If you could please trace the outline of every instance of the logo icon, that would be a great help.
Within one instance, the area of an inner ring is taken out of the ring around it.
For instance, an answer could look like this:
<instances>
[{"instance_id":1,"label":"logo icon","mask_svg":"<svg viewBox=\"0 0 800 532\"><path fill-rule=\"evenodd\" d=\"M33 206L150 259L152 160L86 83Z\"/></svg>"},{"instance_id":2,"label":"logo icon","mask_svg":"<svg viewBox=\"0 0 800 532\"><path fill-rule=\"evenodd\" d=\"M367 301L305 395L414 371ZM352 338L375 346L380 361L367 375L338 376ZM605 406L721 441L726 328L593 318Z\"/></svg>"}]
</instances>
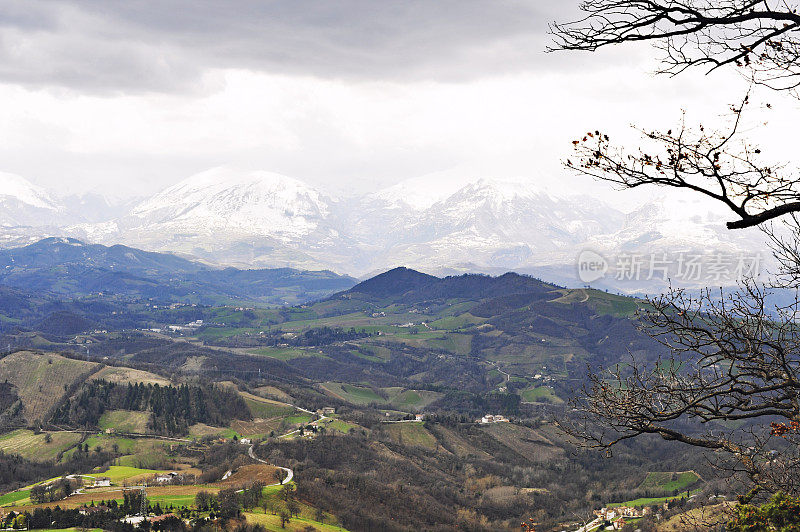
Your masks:
<instances>
[{"instance_id":1,"label":"logo icon","mask_svg":"<svg viewBox=\"0 0 800 532\"><path fill-rule=\"evenodd\" d=\"M579 279L583 282L588 283L595 281L604 277L608 270L608 263L604 257L597 253L591 250L584 250L579 254L577 266Z\"/></svg>"}]
</instances>

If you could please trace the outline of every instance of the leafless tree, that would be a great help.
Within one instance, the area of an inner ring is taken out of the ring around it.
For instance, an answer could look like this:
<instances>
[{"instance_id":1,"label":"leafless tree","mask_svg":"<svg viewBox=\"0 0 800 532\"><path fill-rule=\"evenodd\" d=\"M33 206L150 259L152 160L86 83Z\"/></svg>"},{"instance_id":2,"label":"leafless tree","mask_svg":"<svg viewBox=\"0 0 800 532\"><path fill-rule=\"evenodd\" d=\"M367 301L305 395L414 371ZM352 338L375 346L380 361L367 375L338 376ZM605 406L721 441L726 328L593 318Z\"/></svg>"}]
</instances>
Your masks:
<instances>
[{"instance_id":1,"label":"leafless tree","mask_svg":"<svg viewBox=\"0 0 800 532\"><path fill-rule=\"evenodd\" d=\"M706 290L698 296L676 289L649 301L639 316L643 329L668 348L670 355L647 368L638 360L591 375L586 391L572 403L579 415L563 427L590 446L607 449L621 441L649 433L707 450L719 465L748 479L753 487L746 500L760 492L782 491L800 495L800 329L796 321L798 302L781 307L768 305L767 289L748 280L733 295ZM752 104L749 95L730 107L731 122L718 131L701 125L689 127L684 120L668 131L641 130L643 145L633 151L614 145L613 135L599 129L581 135L573 141L575 153L565 164L577 172L627 188L658 186L684 190L708 197L726 206L733 213L728 229L763 228L771 238L772 251L780 265L781 287L797 287L800 281L800 180L782 165L765 161L761 149L741 137L742 116ZM737 68L753 82L796 97L800 81L800 17L793 2L738 0L587 0L580 5L586 17L578 21L550 26L555 39L551 50L593 50L610 45L650 40L662 54L659 72L674 75L696 66L712 71L725 67ZM776 230L772 222L786 222L788 230Z\"/></svg>"},{"instance_id":2,"label":"leafless tree","mask_svg":"<svg viewBox=\"0 0 800 532\"><path fill-rule=\"evenodd\" d=\"M576 22L551 24L554 42L550 50L576 50L593 51L608 45L645 41L651 41L661 52L661 66L659 72L674 75L693 67L700 67L712 71L728 66L737 66L756 83L780 90L791 90L800 86L800 17L796 1L785 0L586 0L579 6L586 16Z\"/></svg>"}]
</instances>

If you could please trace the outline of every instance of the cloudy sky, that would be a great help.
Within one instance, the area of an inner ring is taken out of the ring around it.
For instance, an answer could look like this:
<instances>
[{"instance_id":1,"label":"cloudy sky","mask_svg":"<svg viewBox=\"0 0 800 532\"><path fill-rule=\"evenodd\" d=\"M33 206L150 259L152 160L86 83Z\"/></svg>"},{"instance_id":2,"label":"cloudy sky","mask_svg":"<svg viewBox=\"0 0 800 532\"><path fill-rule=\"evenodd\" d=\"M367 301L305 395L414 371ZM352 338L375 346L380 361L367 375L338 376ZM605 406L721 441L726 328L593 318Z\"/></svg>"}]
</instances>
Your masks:
<instances>
[{"instance_id":1,"label":"cloudy sky","mask_svg":"<svg viewBox=\"0 0 800 532\"><path fill-rule=\"evenodd\" d=\"M575 179L564 171L559 161L570 152L570 140L586 129L602 128L625 138L633 122L649 128L673 125L685 108L690 120L713 121L747 89L737 75L695 73L671 79L653 76L655 51L645 46L585 54L546 53L548 22L575 18L577 0L381 0L309 1L302 0L148 1L79 0L71 1L4 0L0 5L0 171L14 172L58 193L97 192L120 197L150 194L197 172L219 165L268 170L299 178L332 193L373 190L425 174L529 179L556 191L576 189ZM796 102L774 102L773 125L797 123ZM582 179L581 189L604 191ZM775 138L776 148L791 141Z\"/></svg>"}]
</instances>

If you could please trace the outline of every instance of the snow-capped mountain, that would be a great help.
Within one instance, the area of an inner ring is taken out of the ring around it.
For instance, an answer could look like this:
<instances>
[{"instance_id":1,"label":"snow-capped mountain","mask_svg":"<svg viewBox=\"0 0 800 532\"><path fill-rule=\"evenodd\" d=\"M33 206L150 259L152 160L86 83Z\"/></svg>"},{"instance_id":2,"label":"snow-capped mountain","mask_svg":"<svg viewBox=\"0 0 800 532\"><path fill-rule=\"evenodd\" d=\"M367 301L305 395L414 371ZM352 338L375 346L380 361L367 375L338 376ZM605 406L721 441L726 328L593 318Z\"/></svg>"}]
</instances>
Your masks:
<instances>
[{"instance_id":1,"label":"snow-capped mountain","mask_svg":"<svg viewBox=\"0 0 800 532\"><path fill-rule=\"evenodd\" d=\"M298 180L274 173L242 171L227 167L219 167L194 175L135 205L127 215L105 224L84 224L71 228L71 234L92 241L105 243L124 242L150 250L166 250L195 256L214 262L243 266L292 266L304 268L325 268L329 263L317 261L309 251L330 249L330 254L335 255L338 233L329 223L332 202L315 189Z\"/></svg>"},{"instance_id":2,"label":"snow-capped mountain","mask_svg":"<svg viewBox=\"0 0 800 532\"><path fill-rule=\"evenodd\" d=\"M591 249L611 259L622 253L648 253L680 251L733 253L764 248L759 231L730 232L723 226L729 214L690 195L656 198L626 214L588 195L554 195L526 180L480 179L465 182L443 174L416 178L371 194L335 200L299 180L268 172L252 172L223 167L196 174L133 206L127 213L99 223L78 223L62 229L60 233L103 244L120 243L152 251L166 251L197 257L212 263L242 267L290 266L307 269L328 269L353 275L364 275L401 264L434 273L518 270L567 283L576 281L576 260L582 250ZM60 210L41 190L19 186L17 196L39 209Z\"/></svg>"},{"instance_id":3,"label":"snow-capped mountain","mask_svg":"<svg viewBox=\"0 0 800 532\"><path fill-rule=\"evenodd\" d=\"M8 226L47 225L54 217L63 214L63 210L48 194L45 190L18 175L0 172L0 225Z\"/></svg>"},{"instance_id":4,"label":"snow-capped mountain","mask_svg":"<svg viewBox=\"0 0 800 532\"><path fill-rule=\"evenodd\" d=\"M204 231L211 234L221 230L266 235L285 240L306 236L318 229L330 212L329 205L319 192L299 181L282 175L266 172L241 172L228 168L220 167L197 174L169 188L134 207L128 222L137 225L165 224L176 230Z\"/></svg>"},{"instance_id":5,"label":"snow-capped mountain","mask_svg":"<svg viewBox=\"0 0 800 532\"><path fill-rule=\"evenodd\" d=\"M478 263L482 268L515 269L529 267L553 261L563 261L573 248L591 236L618 228L624 218L623 214L599 202L589 202L586 198L569 200L553 197L532 184L518 181L480 179L466 185L426 208L407 214L403 226L396 228L380 262L387 264L412 264L432 271L441 272L460 264L468 265L465 269L475 269Z\"/></svg>"},{"instance_id":6,"label":"snow-capped mountain","mask_svg":"<svg viewBox=\"0 0 800 532\"><path fill-rule=\"evenodd\" d=\"M60 228L74 221L69 212L46 191L20 176L15 174L0 172L0 246L9 247L29 244L38 240L43 237L61 233Z\"/></svg>"}]
</instances>

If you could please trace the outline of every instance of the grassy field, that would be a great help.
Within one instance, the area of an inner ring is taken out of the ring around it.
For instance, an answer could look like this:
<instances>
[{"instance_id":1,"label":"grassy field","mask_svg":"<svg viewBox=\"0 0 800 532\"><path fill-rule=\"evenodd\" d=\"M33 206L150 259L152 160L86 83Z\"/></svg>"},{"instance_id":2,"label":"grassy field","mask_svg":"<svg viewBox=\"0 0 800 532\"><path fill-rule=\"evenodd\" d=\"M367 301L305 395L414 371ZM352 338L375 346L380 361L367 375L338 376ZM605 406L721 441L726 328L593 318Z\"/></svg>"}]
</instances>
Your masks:
<instances>
[{"instance_id":1,"label":"grassy field","mask_svg":"<svg viewBox=\"0 0 800 532\"><path fill-rule=\"evenodd\" d=\"M200 438L208 436L218 437L232 439L234 435L239 435L236 431L230 428L224 427L215 427L200 423L190 426L189 429L189 433L191 437Z\"/></svg>"},{"instance_id":2,"label":"grassy field","mask_svg":"<svg viewBox=\"0 0 800 532\"><path fill-rule=\"evenodd\" d=\"M637 488L651 491L662 491L670 494L676 491L684 491L694 485L702 479L693 471L687 471L685 472L648 472L646 477L642 483Z\"/></svg>"},{"instance_id":3,"label":"grassy field","mask_svg":"<svg viewBox=\"0 0 800 532\"><path fill-rule=\"evenodd\" d=\"M166 442L162 440L145 438L125 438L105 434L89 437L86 442L91 450L99 446L102 450L113 451L115 443L118 451L126 455L119 458L119 465L150 469L152 465L161 463L166 459L168 448L173 445L182 445L178 442Z\"/></svg>"},{"instance_id":4,"label":"grassy field","mask_svg":"<svg viewBox=\"0 0 800 532\"><path fill-rule=\"evenodd\" d=\"M414 445L434 449L437 447L437 440L432 434L425 429L422 422L404 422L398 423L387 424L386 429L392 439L405 445Z\"/></svg>"},{"instance_id":5,"label":"grassy field","mask_svg":"<svg viewBox=\"0 0 800 532\"><path fill-rule=\"evenodd\" d=\"M113 484L120 484L126 481L133 482L157 474L163 473L164 471L148 469L144 469L128 466L115 466L117 465L108 467L108 470L103 472L95 471L91 473L94 476L100 476L109 478Z\"/></svg>"},{"instance_id":6,"label":"grassy field","mask_svg":"<svg viewBox=\"0 0 800 532\"><path fill-rule=\"evenodd\" d=\"M85 376L101 366L96 363L70 359L54 354L39 354L20 350L0 360L0 381L6 380L15 386L23 405L23 414L29 422L42 420L65 393L65 386L69 387L78 379Z\"/></svg>"},{"instance_id":7,"label":"grassy field","mask_svg":"<svg viewBox=\"0 0 800 532\"><path fill-rule=\"evenodd\" d=\"M384 391L388 394L389 398L388 403L400 409L420 410L424 408L441 397L441 393L425 390L414 390L402 388L385 388Z\"/></svg>"},{"instance_id":8,"label":"grassy field","mask_svg":"<svg viewBox=\"0 0 800 532\"><path fill-rule=\"evenodd\" d=\"M284 427L284 420L287 418L274 418L268 420L260 419L249 421L236 420L231 423L230 430L233 430L237 435L254 438L267 437L271 433L276 433ZM233 437L227 435L223 437Z\"/></svg>"},{"instance_id":9,"label":"grassy field","mask_svg":"<svg viewBox=\"0 0 800 532\"><path fill-rule=\"evenodd\" d=\"M148 423L150 419L150 413L145 412L122 410L106 411L101 417L99 421L99 427L102 429L114 429L120 432L146 433L148 428Z\"/></svg>"},{"instance_id":10,"label":"grassy field","mask_svg":"<svg viewBox=\"0 0 800 532\"><path fill-rule=\"evenodd\" d=\"M468 313L464 313L456 316L448 316L428 323L428 325L431 329L453 331L475 325L479 325L488 321L486 318L480 318Z\"/></svg>"},{"instance_id":11,"label":"grassy field","mask_svg":"<svg viewBox=\"0 0 800 532\"><path fill-rule=\"evenodd\" d=\"M46 433L35 434L31 430L20 429L0 436L0 450L7 453L18 454L29 460L40 461L46 461L55 459L59 453L68 449L80 441L81 435L73 433L59 432L51 433L51 443L46 443Z\"/></svg>"},{"instance_id":12,"label":"grassy field","mask_svg":"<svg viewBox=\"0 0 800 532\"><path fill-rule=\"evenodd\" d=\"M6 505L10 503L14 503L29 498L30 494L30 489L26 489L5 494L0 497L0 505Z\"/></svg>"},{"instance_id":13,"label":"grassy field","mask_svg":"<svg viewBox=\"0 0 800 532\"><path fill-rule=\"evenodd\" d=\"M367 405L371 403L384 403L386 400L370 388L332 382L322 383L321 387L336 397L356 405Z\"/></svg>"},{"instance_id":14,"label":"grassy field","mask_svg":"<svg viewBox=\"0 0 800 532\"><path fill-rule=\"evenodd\" d=\"M564 401L556 395L552 388L547 386L535 386L526 389L521 392L522 400L528 402L544 402L552 404L562 404Z\"/></svg>"},{"instance_id":15,"label":"grassy field","mask_svg":"<svg viewBox=\"0 0 800 532\"><path fill-rule=\"evenodd\" d=\"M586 302L596 310L599 314L609 314L619 317L628 317L633 316L638 309L645 306L645 302L641 300L637 301L629 297L612 294L598 290L590 289L566 289L562 291L563 296L553 301L567 304L581 302Z\"/></svg>"},{"instance_id":16,"label":"grassy field","mask_svg":"<svg viewBox=\"0 0 800 532\"><path fill-rule=\"evenodd\" d=\"M611 503L607 505L608 507L625 506L635 507L648 506L659 504L672 500L686 498L686 492L674 496L654 497L645 497L619 503ZM690 492L690 496L701 491L699 488Z\"/></svg>"},{"instance_id":17,"label":"grassy field","mask_svg":"<svg viewBox=\"0 0 800 532\"><path fill-rule=\"evenodd\" d=\"M275 348L268 347L264 348L256 349L249 351L249 352L255 355L264 356L281 360L291 360L296 358L314 356L322 356L317 350L311 350L307 351L299 348Z\"/></svg>"},{"instance_id":18,"label":"grassy field","mask_svg":"<svg viewBox=\"0 0 800 532\"><path fill-rule=\"evenodd\" d=\"M467 334L449 333L442 336L428 339L424 342L425 346L435 349L439 349L460 355L469 355L471 351L472 336Z\"/></svg>"},{"instance_id":19,"label":"grassy field","mask_svg":"<svg viewBox=\"0 0 800 532\"><path fill-rule=\"evenodd\" d=\"M329 422L323 425L327 430L334 431L347 434L352 429L359 429L358 425L348 423L338 419L334 419Z\"/></svg>"},{"instance_id":20,"label":"grassy field","mask_svg":"<svg viewBox=\"0 0 800 532\"><path fill-rule=\"evenodd\" d=\"M301 413L299 414L293 415L285 418L285 421L289 424L307 424L311 422L314 418L309 414Z\"/></svg>"},{"instance_id":21,"label":"grassy field","mask_svg":"<svg viewBox=\"0 0 800 532\"><path fill-rule=\"evenodd\" d=\"M92 376L92 380L104 380L117 383L132 383L141 382L147 384L157 384L164 386L171 384L169 379L160 376L149 372L131 368L107 366Z\"/></svg>"},{"instance_id":22,"label":"grassy field","mask_svg":"<svg viewBox=\"0 0 800 532\"><path fill-rule=\"evenodd\" d=\"M259 396L271 397L280 400L287 401L291 401L294 399L288 394L279 388L272 386L263 386L256 389L255 391L258 392Z\"/></svg>"},{"instance_id":23,"label":"grassy field","mask_svg":"<svg viewBox=\"0 0 800 532\"><path fill-rule=\"evenodd\" d=\"M100 435L87 438L85 443L89 445L90 449L95 449L98 445L104 450L114 450L114 444L116 444L119 451L126 454L134 454L139 447L139 443L143 440L109 436L111 435Z\"/></svg>"},{"instance_id":24,"label":"grassy field","mask_svg":"<svg viewBox=\"0 0 800 532\"><path fill-rule=\"evenodd\" d=\"M371 388L340 383L328 382L320 385L325 391L338 398L354 404L363 406L375 403L382 405L390 405L400 409L409 410L420 410L441 397L441 393L423 390L412 390L399 387L393 387L380 389L381 395Z\"/></svg>"},{"instance_id":25,"label":"grassy field","mask_svg":"<svg viewBox=\"0 0 800 532\"><path fill-rule=\"evenodd\" d=\"M192 485L188 486L155 486L147 488L148 501L157 502L162 505L189 506L193 504L197 492L203 490L213 493L217 492L218 488L206 485ZM38 507L53 507L57 505L63 508L75 508L93 502L97 503L101 500L115 500L120 504L123 499L123 489L119 487L113 488L101 488L75 495L63 500L38 505L22 504L18 506L10 507L15 511L31 510Z\"/></svg>"},{"instance_id":26,"label":"grassy field","mask_svg":"<svg viewBox=\"0 0 800 532\"><path fill-rule=\"evenodd\" d=\"M284 417L290 415L295 412L295 408L279 402L266 399L246 393L242 393L244 400L254 417L268 419L278 417Z\"/></svg>"},{"instance_id":27,"label":"grassy field","mask_svg":"<svg viewBox=\"0 0 800 532\"><path fill-rule=\"evenodd\" d=\"M292 518L285 528L281 528L280 516L276 515L260 513L245 513L243 514L249 523L262 525L267 531L274 532L301 532L310 526L321 532L347 532L345 528L325 523L320 523L308 517L302 517Z\"/></svg>"}]
</instances>

